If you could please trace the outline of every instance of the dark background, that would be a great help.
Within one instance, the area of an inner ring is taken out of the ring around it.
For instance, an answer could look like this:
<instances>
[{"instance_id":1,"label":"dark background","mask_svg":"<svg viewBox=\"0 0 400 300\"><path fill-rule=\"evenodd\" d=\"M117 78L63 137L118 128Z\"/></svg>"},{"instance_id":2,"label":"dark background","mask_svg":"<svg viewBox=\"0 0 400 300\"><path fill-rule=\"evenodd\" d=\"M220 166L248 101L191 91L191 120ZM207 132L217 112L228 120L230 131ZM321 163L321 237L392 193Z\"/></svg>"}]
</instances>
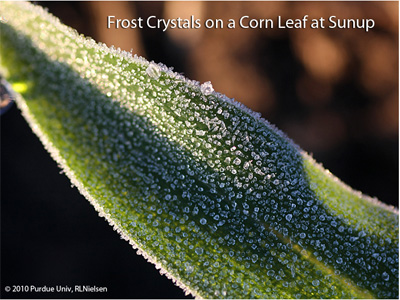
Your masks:
<instances>
[{"instance_id":1,"label":"dark background","mask_svg":"<svg viewBox=\"0 0 400 300\"><path fill-rule=\"evenodd\" d=\"M46 7L66 24L95 39L141 55L150 60L161 62L192 79L202 82L210 80L217 91L228 95L261 113L334 174L354 188L391 205L398 206L398 2L249 2L164 2L45 2L40 4ZM1 298L183 298L183 292L151 265L135 253L127 242L122 240L70 183L50 157L14 106L1 117ZM159 30L106 30L106 15L129 19L154 15L163 18L185 17L192 14L203 20L210 18L228 19L248 15L254 18L301 18L306 14L316 17L335 15L344 18L374 18L377 26L367 34L362 30L293 30L274 29L168 30L164 33ZM54 294L5 293L3 288L8 285L64 286L85 285L106 286L108 293Z\"/></svg>"}]
</instances>

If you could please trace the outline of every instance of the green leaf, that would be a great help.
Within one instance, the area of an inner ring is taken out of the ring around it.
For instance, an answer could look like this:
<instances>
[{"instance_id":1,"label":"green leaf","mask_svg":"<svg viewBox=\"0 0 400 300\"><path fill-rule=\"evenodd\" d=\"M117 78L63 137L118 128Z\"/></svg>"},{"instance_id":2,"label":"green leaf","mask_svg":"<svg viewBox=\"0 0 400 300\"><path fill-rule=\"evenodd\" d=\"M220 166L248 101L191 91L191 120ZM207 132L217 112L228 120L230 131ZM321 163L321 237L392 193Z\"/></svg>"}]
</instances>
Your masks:
<instances>
[{"instance_id":1,"label":"green leaf","mask_svg":"<svg viewBox=\"0 0 400 300\"><path fill-rule=\"evenodd\" d=\"M398 211L351 189L325 170L276 128L256 114L235 101L213 91L210 83L200 85L181 76L166 67L96 43L79 35L40 8L27 3L15 2L0 2L1 71L17 92L17 104L33 130L79 190L125 239L164 274L186 291L197 297L213 298L398 298Z\"/></svg>"}]
</instances>

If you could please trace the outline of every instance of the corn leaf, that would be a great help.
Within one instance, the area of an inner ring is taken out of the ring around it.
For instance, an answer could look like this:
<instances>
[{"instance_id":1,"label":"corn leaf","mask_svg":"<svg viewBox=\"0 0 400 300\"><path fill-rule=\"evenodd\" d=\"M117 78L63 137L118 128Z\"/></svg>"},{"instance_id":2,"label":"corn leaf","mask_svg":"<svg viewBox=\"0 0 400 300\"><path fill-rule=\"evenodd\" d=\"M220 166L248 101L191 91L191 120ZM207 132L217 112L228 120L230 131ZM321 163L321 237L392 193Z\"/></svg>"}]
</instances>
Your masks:
<instances>
[{"instance_id":1,"label":"corn leaf","mask_svg":"<svg viewBox=\"0 0 400 300\"><path fill-rule=\"evenodd\" d=\"M187 292L197 297L214 298L398 298L398 211L351 189L323 168L282 133L257 114L231 99L214 91L210 83L199 84L187 79L164 66L103 45L79 35L39 7L24 2L0 2L1 72L15 90L17 104L33 130L73 183L103 217L142 255Z\"/></svg>"}]
</instances>

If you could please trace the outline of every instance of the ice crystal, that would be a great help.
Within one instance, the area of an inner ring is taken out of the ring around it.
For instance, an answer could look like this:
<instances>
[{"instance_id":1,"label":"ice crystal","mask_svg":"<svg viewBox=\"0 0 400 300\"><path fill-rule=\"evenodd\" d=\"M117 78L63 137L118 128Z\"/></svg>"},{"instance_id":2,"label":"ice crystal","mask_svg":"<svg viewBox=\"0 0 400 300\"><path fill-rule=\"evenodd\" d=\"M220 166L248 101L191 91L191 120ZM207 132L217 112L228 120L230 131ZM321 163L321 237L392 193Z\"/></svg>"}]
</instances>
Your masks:
<instances>
[{"instance_id":1,"label":"ice crystal","mask_svg":"<svg viewBox=\"0 0 400 300\"><path fill-rule=\"evenodd\" d=\"M160 67L156 64L154 63L150 63L147 68L146 70L146 74L152 78L154 79L158 79L160 77L161 73Z\"/></svg>"},{"instance_id":2,"label":"ice crystal","mask_svg":"<svg viewBox=\"0 0 400 300\"><path fill-rule=\"evenodd\" d=\"M201 88L201 92L205 95L210 95L214 90L212 85L210 81L207 81L202 84L200 88Z\"/></svg>"}]
</instances>

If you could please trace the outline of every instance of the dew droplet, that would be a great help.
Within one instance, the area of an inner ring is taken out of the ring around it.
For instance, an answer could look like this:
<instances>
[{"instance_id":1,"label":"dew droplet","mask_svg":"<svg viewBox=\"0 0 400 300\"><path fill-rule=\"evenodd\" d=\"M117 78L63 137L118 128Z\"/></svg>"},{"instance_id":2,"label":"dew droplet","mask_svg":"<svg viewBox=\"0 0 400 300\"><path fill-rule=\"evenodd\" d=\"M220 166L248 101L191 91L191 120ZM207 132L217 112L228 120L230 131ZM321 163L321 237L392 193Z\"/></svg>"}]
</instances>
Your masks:
<instances>
[{"instance_id":1,"label":"dew droplet","mask_svg":"<svg viewBox=\"0 0 400 300\"><path fill-rule=\"evenodd\" d=\"M383 272L382 274L382 278L384 281L388 281L390 276L389 275L387 272Z\"/></svg>"},{"instance_id":2,"label":"dew droplet","mask_svg":"<svg viewBox=\"0 0 400 300\"><path fill-rule=\"evenodd\" d=\"M203 249L199 247L195 249L195 253L199 255L203 254Z\"/></svg>"},{"instance_id":3,"label":"dew droplet","mask_svg":"<svg viewBox=\"0 0 400 300\"><path fill-rule=\"evenodd\" d=\"M287 214L285 217L285 219L289 222L290 222L292 218L292 214Z\"/></svg>"},{"instance_id":4,"label":"dew droplet","mask_svg":"<svg viewBox=\"0 0 400 300\"><path fill-rule=\"evenodd\" d=\"M312 283L313 286L319 286L320 283L319 280L313 280Z\"/></svg>"},{"instance_id":5,"label":"dew droplet","mask_svg":"<svg viewBox=\"0 0 400 300\"><path fill-rule=\"evenodd\" d=\"M200 219L200 223L203 225L204 225L208 222L207 221L205 218L201 218L203 219Z\"/></svg>"},{"instance_id":6,"label":"dew droplet","mask_svg":"<svg viewBox=\"0 0 400 300\"><path fill-rule=\"evenodd\" d=\"M214 90L212 85L210 81L206 81L208 82L204 82L201 86L201 92L205 95L210 95Z\"/></svg>"},{"instance_id":7,"label":"dew droplet","mask_svg":"<svg viewBox=\"0 0 400 300\"><path fill-rule=\"evenodd\" d=\"M146 70L146 74L154 79L158 79L159 78L161 74L160 67L156 64L152 62L151 62L147 68Z\"/></svg>"},{"instance_id":8,"label":"dew droplet","mask_svg":"<svg viewBox=\"0 0 400 300\"><path fill-rule=\"evenodd\" d=\"M235 165L239 165L241 162L242 161L238 158L235 158L233 162Z\"/></svg>"},{"instance_id":9,"label":"dew droplet","mask_svg":"<svg viewBox=\"0 0 400 300\"><path fill-rule=\"evenodd\" d=\"M194 271L194 267L190 265L187 265L186 268L186 272L188 273L192 273Z\"/></svg>"}]
</instances>

